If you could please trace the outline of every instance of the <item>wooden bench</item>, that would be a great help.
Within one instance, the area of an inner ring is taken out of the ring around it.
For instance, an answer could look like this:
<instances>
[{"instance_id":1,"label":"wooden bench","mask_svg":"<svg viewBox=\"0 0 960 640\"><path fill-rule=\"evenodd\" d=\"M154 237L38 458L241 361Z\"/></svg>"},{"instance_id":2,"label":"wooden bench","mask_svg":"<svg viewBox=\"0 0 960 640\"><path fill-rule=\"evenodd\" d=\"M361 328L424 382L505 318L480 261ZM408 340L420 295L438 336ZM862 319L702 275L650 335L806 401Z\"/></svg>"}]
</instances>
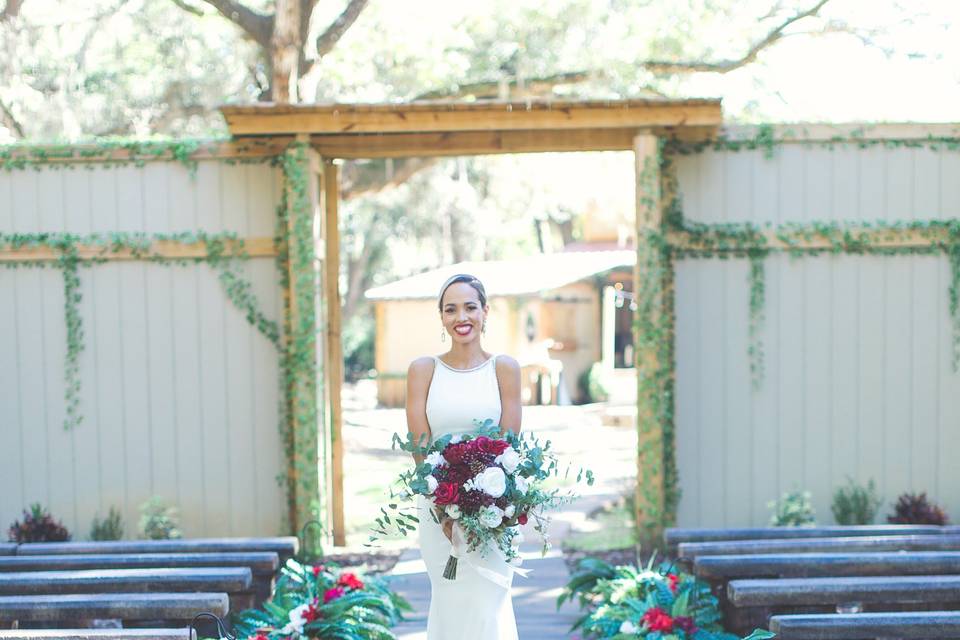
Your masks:
<instances>
[{"instance_id":1,"label":"wooden bench","mask_svg":"<svg viewBox=\"0 0 960 640\"><path fill-rule=\"evenodd\" d=\"M89 554L115 554L190 553L261 552L273 552L279 556L281 564L296 554L299 548L297 538L293 537L277 537L273 538L206 538L171 540L138 540L91 542L29 543L17 545L15 555L66 555Z\"/></svg>"},{"instance_id":2,"label":"wooden bench","mask_svg":"<svg viewBox=\"0 0 960 640\"><path fill-rule=\"evenodd\" d=\"M735 540L711 542L692 542L679 544L677 551L678 559L688 560L707 555L746 555L788 553L831 552L910 551L937 550L941 551L960 550L960 535L952 534L942 535L915 535L861 536L826 538L759 540Z\"/></svg>"},{"instance_id":3,"label":"wooden bench","mask_svg":"<svg viewBox=\"0 0 960 640\"><path fill-rule=\"evenodd\" d=\"M786 527L725 528L721 529L707 528L668 528L664 534L665 542L671 551L676 550L679 544L689 542L714 542L732 540L768 540L810 538L904 535L942 535L946 533L957 533L954 528L935 525L861 525L857 526Z\"/></svg>"},{"instance_id":4,"label":"wooden bench","mask_svg":"<svg viewBox=\"0 0 960 640\"><path fill-rule=\"evenodd\" d=\"M694 573L708 582L741 578L793 578L833 576L840 577L863 576L960 575L960 551L936 552L925 551L921 552L841 553L796 553L784 554L699 556L694 563Z\"/></svg>"},{"instance_id":5,"label":"wooden bench","mask_svg":"<svg viewBox=\"0 0 960 640\"><path fill-rule=\"evenodd\" d=\"M945 638L960 638L960 611L923 611L918 612L889 612L846 614L809 614L773 616L770 620L770 630L776 633L779 640L870 640L878 637L920 639Z\"/></svg>"},{"instance_id":6,"label":"wooden bench","mask_svg":"<svg viewBox=\"0 0 960 640\"><path fill-rule=\"evenodd\" d=\"M767 579L731 580L727 587L727 596L732 605L738 607L771 607L805 605L834 605L850 602L881 604L902 603L936 603L953 602L960 605L960 575L944 575L940 576L893 576Z\"/></svg>"},{"instance_id":7,"label":"wooden bench","mask_svg":"<svg viewBox=\"0 0 960 640\"><path fill-rule=\"evenodd\" d=\"M71 623L80 620L109 618L127 621L157 620L190 622L197 614L207 612L222 617L229 612L228 596L224 593L104 593L96 594L40 595L0 596L0 622L10 623L17 622Z\"/></svg>"},{"instance_id":8,"label":"wooden bench","mask_svg":"<svg viewBox=\"0 0 960 640\"><path fill-rule=\"evenodd\" d=\"M13 555L18 545L14 543L0 543L0 556Z\"/></svg>"},{"instance_id":9,"label":"wooden bench","mask_svg":"<svg viewBox=\"0 0 960 640\"><path fill-rule=\"evenodd\" d=\"M171 629L38 629L0 630L0 640L196 640L196 635L190 627Z\"/></svg>"},{"instance_id":10,"label":"wooden bench","mask_svg":"<svg viewBox=\"0 0 960 640\"><path fill-rule=\"evenodd\" d=\"M252 572L251 600L248 605L237 600L233 606L258 606L271 596L275 578L279 565L279 558L276 552L220 552L216 553L91 554L71 555L33 555L0 557L0 576L6 572L43 571L67 571L101 569L199 568L232 567L248 568Z\"/></svg>"}]
</instances>

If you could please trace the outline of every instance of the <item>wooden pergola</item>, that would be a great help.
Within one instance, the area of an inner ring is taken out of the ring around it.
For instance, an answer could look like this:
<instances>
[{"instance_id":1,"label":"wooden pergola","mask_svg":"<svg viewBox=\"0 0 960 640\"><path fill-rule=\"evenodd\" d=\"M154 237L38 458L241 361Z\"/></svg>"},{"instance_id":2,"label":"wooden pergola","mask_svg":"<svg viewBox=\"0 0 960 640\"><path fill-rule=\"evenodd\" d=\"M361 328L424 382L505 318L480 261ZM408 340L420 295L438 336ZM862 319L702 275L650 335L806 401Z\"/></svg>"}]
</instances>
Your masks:
<instances>
[{"instance_id":1,"label":"wooden pergola","mask_svg":"<svg viewBox=\"0 0 960 640\"><path fill-rule=\"evenodd\" d=\"M645 230L660 230L664 225L662 200L659 191L659 140L666 137L710 137L722 125L721 102L713 99L665 100L491 102L466 103L429 102L404 104L264 105L222 107L231 134L238 140L292 139L308 143L312 150L309 165L317 175L316 193L312 193L323 236L315 257L326 265L339 265L338 208L340 187L336 159L421 157L552 152L635 151L637 181L629 187L636 191L636 238L642 238ZM331 473L328 482L335 544L344 544L342 415L339 396L343 381L340 305L337 268L321 269L325 304L324 362L317 364L323 369L322 392L328 401L332 444ZM663 464L655 462L657 450L662 460L662 424L660 429L640 428L640 436L655 457L646 459L647 473L661 497L652 504L638 504L640 518L658 519L663 510ZM636 339L638 380L660 368L661 352ZM660 418L640 394L638 398L638 425L659 424ZM668 312L670 293L665 289L653 313ZM300 452L307 459L318 456L317 450ZM640 279L640 259L634 273L635 281Z\"/></svg>"}]
</instances>

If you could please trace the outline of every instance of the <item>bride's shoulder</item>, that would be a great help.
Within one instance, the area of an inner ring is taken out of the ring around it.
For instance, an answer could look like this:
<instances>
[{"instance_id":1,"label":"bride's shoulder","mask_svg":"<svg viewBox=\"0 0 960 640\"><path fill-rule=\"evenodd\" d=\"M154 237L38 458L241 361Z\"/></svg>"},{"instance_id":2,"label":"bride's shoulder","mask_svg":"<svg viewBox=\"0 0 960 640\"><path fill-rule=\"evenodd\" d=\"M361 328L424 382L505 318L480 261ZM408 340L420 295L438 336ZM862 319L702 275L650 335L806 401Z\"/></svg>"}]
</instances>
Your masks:
<instances>
[{"instance_id":1,"label":"bride's shoulder","mask_svg":"<svg viewBox=\"0 0 960 640\"><path fill-rule=\"evenodd\" d=\"M411 362L408 368L408 376L411 375L415 376L420 375L431 374L435 366L435 358L432 356L423 356L415 359Z\"/></svg>"},{"instance_id":2,"label":"bride's shoulder","mask_svg":"<svg viewBox=\"0 0 960 640\"><path fill-rule=\"evenodd\" d=\"M494 356L495 358L495 364L497 371L502 373L509 372L519 372L520 368L518 361L511 356L504 354L498 354Z\"/></svg>"}]
</instances>

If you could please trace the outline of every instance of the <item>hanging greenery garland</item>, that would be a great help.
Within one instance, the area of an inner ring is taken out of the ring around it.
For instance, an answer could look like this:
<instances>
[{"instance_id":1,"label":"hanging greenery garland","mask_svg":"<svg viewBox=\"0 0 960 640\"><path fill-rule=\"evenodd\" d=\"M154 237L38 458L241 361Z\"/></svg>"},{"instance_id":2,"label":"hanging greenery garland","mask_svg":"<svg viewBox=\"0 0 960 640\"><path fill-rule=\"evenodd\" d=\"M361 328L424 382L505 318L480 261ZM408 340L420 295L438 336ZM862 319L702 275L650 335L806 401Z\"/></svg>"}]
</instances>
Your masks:
<instances>
[{"instance_id":1,"label":"hanging greenery garland","mask_svg":"<svg viewBox=\"0 0 960 640\"><path fill-rule=\"evenodd\" d=\"M106 263L111 253L128 252L134 258L159 264L176 265L207 263L218 273L218 279L228 298L267 339L279 349L280 343L279 329L276 323L264 315L252 291L252 284L243 277L240 261L250 258L243 249L243 242L235 233L227 232L214 234L202 232L164 233L151 234L139 233L76 234L58 233L7 234L0 232L0 247L44 249L52 251L56 256L55 262L33 259L4 262L6 268L55 266L61 270L64 278L64 313L66 329L66 353L64 371L65 417L64 428L68 430L81 424L80 399L81 384L79 366L79 358L84 349L84 329L79 307L82 300L79 267ZM182 244L206 244L206 256L194 258L168 258L151 249L156 242L176 242ZM100 251L87 258L80 258L80 247L100 247Z\"/></svg>"}]
</instances>

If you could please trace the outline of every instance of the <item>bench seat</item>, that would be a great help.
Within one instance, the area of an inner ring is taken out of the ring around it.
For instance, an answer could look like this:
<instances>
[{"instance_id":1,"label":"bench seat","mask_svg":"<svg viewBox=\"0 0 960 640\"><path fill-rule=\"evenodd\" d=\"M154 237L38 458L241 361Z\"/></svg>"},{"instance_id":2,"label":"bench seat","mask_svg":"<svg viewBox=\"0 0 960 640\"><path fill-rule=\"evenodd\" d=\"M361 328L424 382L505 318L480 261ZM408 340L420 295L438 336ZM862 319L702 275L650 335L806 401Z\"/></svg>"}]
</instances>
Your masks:
<instances>
[{"instance_id":1,"label":"bench seat","mask_svg":"<svg viewBox=\"0 0 960 640\"><path fill-rule=\"evenodd\" d=\"M843 576L960 575L960 551L924 551L920 552L846 553L802 553L747 555L710 555L697 557L694 563L694 571L698 576L708 580L726 580L742 578L786 578Z\"/></svg>"},{"instance_id":2,"label":"bench seat","mask_svg":"<svg viewBox=\"0 0 960 640\"><path fill-rule=\"evenodd\" d=\"M208 553L146 553L112 554L46 555L0 556L0 573L7 572L67 570L138 568L142 569L153 568L244 567L248 567L254 576L272 578L279 566L279 558L276 552L212 552Z\"/></svg>"},{"instance_id":3,"label":"bench seat","mask_svg":"<svg viewBox=\"0 0 960 640\"><path fill-rule=\"evenodd\" d=\"M960 535L952 534L937 535L855 536L823 538L807 538L768 540L736 540L709 542L697 542L681 543L678 548L679 559L689 560L705 555L749 555L779 553L848 552L916 551L931 550L947 551L952 550L960 550Z\"/></svg>"},{"instance_id":4,"label":"bench seat","mask_svg":"<svg viewBox=\"0 0 960 640\"><path fill-rule=\"evenodd\" d=\"M113 618L124 620L168 620L191 621L197 614L207 612L222 617L229 612L228 595L223 593L104 593L95 594L37 595L0 596L0 622L18 621L60 623L82 619Z\"/></svg>"},{"instance_id":5,"label":"bench seat","mask_svg":"<svg viewBox=\"0 0 960 640\"><path fill-rule=\"evenodd\" d=\"M960 611L922 611L918 612L883 612L848 614L809 614L773 616L770 620L770 630L777 634L778 640L871 640L879 637L913 639L960 638Z\"/></svg>"},{"instance_id":6,"label":"bench seat","mask_svg":"<svg viewBox=\"0 0 960 640\"><path fill-rule=\"evenodd\" d=\"M196 640L196 633L189 627L170 629L36 629L0 630L0 640Z\"/></svg>"},{"instance_id":7,"label":"bench seat","mask_svg":"<svg viewBox=\"0 0 960 640\"><path fill-rule=\"evenodd\" d=\"M859 525L853 526L783 527L713 528L668 528L664 534L664 539L670 549L675 549L679 544L687 542L710 542L730 540L764 540L810 538L900 535L941 535L945 533L957 533L955 528L936 525Z\"/></svg>"},{"instance_id":8,"label":"bench seat","mask_svg":"<svg viewBox=\"0 0 960 640\"><path fill-rule=\"evenodd\" d=\"M733 580L727 584L727 598L732 605L739 608L750 607L774 608L788 606L819 605L833 605L848 602L875 603L937 603L952 602L960 604L960 575L936 576L841 577Z\"/></svg>"},{"instance_id":9,"label":"bench seat","mask_svg":"<svg viewBox=\"0 0 960 640\"><path fill-rule=\"evenodd\" d=\"M151 569L111 569L64 571L15 572L0 573L0 595L64 594L138 592L213 592L240 593L251 589L252 577L249 568L155 568Z\"/></svg>"},{"instance_id":10,"label":"bench seat","mask_svg":"<svg viewBox=\"0 0 960 640\"><path fill-rule=\"evenodd\" d=\"M64 555L87 554L160 553L262 552L273 552L278 554L282 562L296 554L298 547L297 537L275 537L273 538L205 538L166 540L133 540L90 542L27 543L18 545L16 549L16 555Z\"/></svg>"}]
</instances>

